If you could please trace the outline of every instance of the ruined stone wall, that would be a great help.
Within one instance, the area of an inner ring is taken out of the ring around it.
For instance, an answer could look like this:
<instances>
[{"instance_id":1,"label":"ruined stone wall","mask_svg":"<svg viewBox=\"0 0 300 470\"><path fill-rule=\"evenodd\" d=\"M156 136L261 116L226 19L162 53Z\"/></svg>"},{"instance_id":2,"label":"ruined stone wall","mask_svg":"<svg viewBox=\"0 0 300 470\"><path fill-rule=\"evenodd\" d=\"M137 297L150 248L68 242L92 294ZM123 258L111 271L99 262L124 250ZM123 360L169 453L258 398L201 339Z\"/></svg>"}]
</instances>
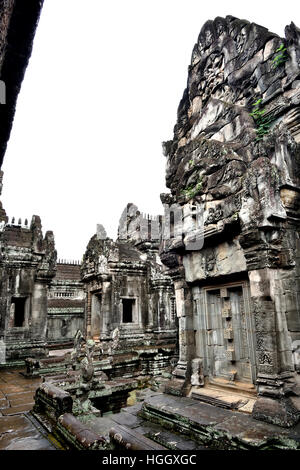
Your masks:
<instances>
[{"instance_id":1,"label":"ruined stone wall","mask_svg":"<svg viewBox=\"0 0 300 470\"><path fill-rule=\"evenodd\" d=\"M82 278L87 290L86 317L86 331L87 337L99 337L103 340L110 339L115 328L119 328L121 337L128 345L134 341L143 344L143 340L155 342L155 338L167 338L174 343L176 335L176 321L174 297L174 292L171 279L164 273L165 269L158 256L159 239L152 240L150 229L148 237L148 219L142 217L134 204L128 204L122 215L119 228L119 239L115 242L101 236L105 233L103 229L90 240L82 263ZM147 228L147 236L143 235L141 230L142 222L146 222ZM126 320L126 312L129 308L131 318Z\"/></svg>"},{"instance_id":2,"label":"ruined stone wall","mask_svg":"<svg viewBox=\"0 0 300 470\"><path fill-rule=\"evenodd\" d=\"M33 216L30 226L21 223L13 225L12 223L2 225L0 233L0 245L1 249L0 262L0 276L1 280L0 295L0 336L6 346L6 361L18 361L30 356L44 356L47 352L46 338L47 324L47 288L55 274L56 252L54 246L54 238L52 232L47 232L43 238L41 222L39 216Z\"/></svg>"},{"instance_id":3,"label":"ruined stone wall","mask_svg":"<svg viewBox=\"0 0 300 470\"><path fill-rule=\"evenodd\" d=\"M172 194L162 195L162 202L167 206L176 205L182 212L182 230L177 230L173 239L162 241L161 256L175 282L181 349L178 374L188 380L189 363L197 354L205 364L205 375L212 380L218 374L225 380L232 380L249 363L251 370L251 379L260 396L280 399L285 396L286 383L294 380L298 357L300 325L299 316L299 281L300 123L300 31L293 23L285 29L286 38L281 38L264 27L228 16L205 22L193 51L186 89L179 106L173 141L164 142L164 152L167 159L166 183ZM250 337L245 353L243 335ZM198 240L198 247L191 245L191 239Z\"/></svg>"},{"instance_id":4,"label":"ruined stone wall","mask_svg":"<svg viewBox=\"0 0 300 470\"><path fill-rule=\"evenodd\" d=\"M84 274L83 281L88 282L87 286L88 308L87 312L90 323L87 328L93 336L103 335L104 338L109 336L116 327L120 327L124 334L128 333L139 335L148 322L148 302L146 280L147 270L145 265L140 258L140 253L129 244L100 241L95 237L89 245L87 250L91 249L92 243L94 248L100 255L91 254L89 258L85 255L83 266ZM132 322L125 325L122 320L122 298L132 299L134 303L132 317ZM96 318L92 318L92 311L97 311ZM95 261L88 273L87 266Z\"/></svg>"}]
</instances>

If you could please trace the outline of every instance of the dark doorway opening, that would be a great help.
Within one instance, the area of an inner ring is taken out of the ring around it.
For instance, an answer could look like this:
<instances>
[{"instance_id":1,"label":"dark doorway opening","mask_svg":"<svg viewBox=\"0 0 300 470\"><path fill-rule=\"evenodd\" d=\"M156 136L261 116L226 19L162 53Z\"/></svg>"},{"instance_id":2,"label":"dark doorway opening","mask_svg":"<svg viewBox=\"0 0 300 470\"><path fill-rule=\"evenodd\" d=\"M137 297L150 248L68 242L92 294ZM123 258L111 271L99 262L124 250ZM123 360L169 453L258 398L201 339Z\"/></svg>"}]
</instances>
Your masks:
<instances>
[{"instance_id":1,"label":"dark doorway opening","mask_svg":"<svg viewBox=\"0 0 300 470\"><path fill-rule=\"evenodd\" d=\"M14 317L14 327L23 327L25 322L25 309L26 297L13 297L12 300L12 305L13 303L15 308Z\"/></svg>"},{"instance_id":2,"label":"dark doorway opening","mask_svg":"<svg viewBox=\"0 0 300 470\"><path fill-rule=\"evenodd\" d=\"M123 309L123 323L132 323L133 321L133 310L135 303L135 299L122 299Z\"/></svg>"}]
</instances>

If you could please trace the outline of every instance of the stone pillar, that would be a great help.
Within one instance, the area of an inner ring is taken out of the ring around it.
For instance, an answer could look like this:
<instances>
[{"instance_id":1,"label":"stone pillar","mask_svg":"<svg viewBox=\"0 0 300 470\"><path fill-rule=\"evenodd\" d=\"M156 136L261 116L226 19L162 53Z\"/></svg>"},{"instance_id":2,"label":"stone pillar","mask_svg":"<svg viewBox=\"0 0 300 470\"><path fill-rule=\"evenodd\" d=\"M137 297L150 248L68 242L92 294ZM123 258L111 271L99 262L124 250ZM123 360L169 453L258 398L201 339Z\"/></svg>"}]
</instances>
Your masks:
<instances>
[{"instance_id":1,"label":"stone pillar","mask_svg":"<svg viewBox=\"0 0 300 470\"><path fill-rule=\"evenodd\" d=\"M176 367L172 373L175 378L166 385L165 392L168 393L184 396L188 394L191 386L191 362L195 355L195 339L193 321L193 308L191 291L188 287L185 281L181 280L174 283L175 291L177 316L179 320L179 360Z\"/></svg>"},{"instance_id":2,"label":"stone pillar","mask_svg":"<svg viewBox=\"0 0 300 470\"><path fill-rule=\"evenodd\" d=\"M101 316L101 328L100 335L101 339L108 338L109 336L109 330L112 314L112 299L111 286L111 282L106 280L107 281L103 281L102 286L102 293Z\"/></svg>"},{"instance_id":3,"label":"stone pillar","mask_svg":"<svg viewBox=\"0 0 300 470\"><path fill-rule=\"evenodd\" d=\"M0 338L5 336L5 334L8 322L9 312L9 306L10 304L8 300L9 298L9 280L8 276L6 276L5 268L4 267L0 267L0 275L1 279L0 290Z\"/></svg>"},{"instance_id":4,"label":"stone pillar","mask_svg":"<svg viewBox=\"0 0 300 470\"><path fill-rule=\"evenodd\" d=\"M85 328L84 335L86 339L90 339L91 335L91 310L92 304L91 306L92 298L91 287L87 284L85 284L86 293L85 308Z\"/></svg>"},{"instance_id":5,"label":"stone pillar","mask_svg":"<svg viewBox=\"0 0 300 470\"><path fill-rule=\"evenodd\" d=\"M168 300L168 294L165 287L163 286L162 286L157 289L158 307L158 330L163 331L170 328L170 306Z\"/></svg>"},{"instance_id":6,"label":"stone pillar","mask_svg":"<svg viewBox=\"0 0 300 470\"><path fill-rule=\"evenodd\" d=\"M255 325L256 345L257 378L258 398L253 410L253 417L260 420L286 427L295 425L299 418L299 414L293 400L288 394L288 382L293 376L292 363L289 367L281 361L281 349L279 340L282 335L278 324L280 319L280 312L276 312L276 307L274 299L274 271L266 268L249 272L250 285L252 301L252 307Z\"/></svg>"},{"instance_id":7,"label":"stone pillar","mask_svg":"<svg viewBox=\"0 0 300 470\"><path fill-rule=\"evenodd\" d=\"M205 294L203 288L193 287L192 291L194 306L193 322L194 326L195 336L195 357L201 360L203 370L203 374L208 375L209 373L209 358L207 342L207 332L208 328L206 314L206 304ZM201 384L204 385L204 379Z\"/></svg>"},{"instance_id":8,"label":"stone pillar","mask_svg":"<svg viewBox=\"0 0 300 470\"><path fill-rule=\"evenodd\" d=\"M32 298L32 304L31 315L29 320L30 324L31 338L34 339L38 339L44 341L46 337L47 325L47 283L42 281L37 280L34 285L33 293Z\"/></svg>"},{"instance_id":9,"label":"stone pillar","mask_svg":"<svg viewBox=\"0 0 300 470\"><path fill-rule=\"evenodd\" d=\"M148 293L148 312L147 323L145 328L145 332L150 333L151 333L156 326L157 320L154 319L157 318L157 315L154 315L155 311L154 312L154 308L158 308L154 304L155 295L151 292L152 293Z\"/></svg>"}]
</instances>

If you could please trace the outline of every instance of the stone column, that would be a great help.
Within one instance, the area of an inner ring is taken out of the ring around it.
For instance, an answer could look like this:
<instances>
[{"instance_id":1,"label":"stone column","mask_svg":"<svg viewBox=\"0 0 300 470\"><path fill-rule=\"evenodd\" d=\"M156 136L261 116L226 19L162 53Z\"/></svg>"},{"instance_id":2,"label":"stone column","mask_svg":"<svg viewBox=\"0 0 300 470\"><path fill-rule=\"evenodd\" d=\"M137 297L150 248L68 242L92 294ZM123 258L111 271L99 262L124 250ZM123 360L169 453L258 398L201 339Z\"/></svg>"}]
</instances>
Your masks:
<instances>
[{"instance_id":1,"label":"stone column","mask_svg":"<svg viewBox=\"0 0 300 470\"><path fill-rule=\"evenodd\" d=\"M32 304L31 315L29 319L30 325L31 337L34 339L38 339L44 341L46 337L47 325L47 283L43 281L39 281L37 280L34 285L33 293L32 298Z\"/></svg>"},{"instance_id":2,"label":"stone column","mask_svg":"<svg viewBox=\"0 0 300 470\"><path fill-rule=\"evenodd\" d=\"M277 312L274 297L274 271L266 268L249 272L250 285L252 301L252 307L255 325L256 345L257 378L258 398L253 410L253 417L260 420L286 427L293 426L299 420L299 414L292 399L287 394L289 387L287 387L287 380L293 376L292 365L288 369L281 359L281 349L279 340L283 333L279 331L278 319L280 319L280 312Z\"/></svg>"},{"instance_id":3,"label":"stone column","mask_svg":"<svg viewBox=\"0 0 300 470\"><path fill-rule=\"evenodd\" d=\"M84 335L88 340L91 336L91 296L92 298L91 288L89 284L85 284L86 295L85 306L85 322Z\"/></svg>"},{"instance_id":4,"label":"stone column","mask_svg":"<svg viewBox=\"0 0 300 470\"><path fill-rule=\"evenodd\" d=\"M9 278L6 274L5 268L4 267L0 267L0 275L1 279L0 290L0 337L5 336L6 329L8 325L9 311L10 305L9 298L10 294L9 287Z\"/></svg>"},{"instance_id":5,"label":"stone column","mask_svg":"<svg viewBox=\"0 0 300 470\"><path fill-rule=\"evenodd\" d=\"M156 321L154 317L157 317L157 315L154 316L154 308L155 308L154 304L155 294L155 290L154 292L148 293L148 312L147 323L145 328L145 332L147 333L151 333L156 326L157 321Z\"/></svg>"},{"instance_id":6,"label":"stone column","mask_svg":"<svg viewBox=\"0 0 300 470\"><path fill-rule=\"evenodd\" d=\"M113 309L112 303L111 282L108 280L103 280L102 287L102 291L101 314L101 328L100 335L101 339L108 338L109 336L109 328L111 320L112 314L112 307Z\"/></svg>"},{"instance_id":7,"label":"stone column","mask_svg":"<svg viewBox=\"0 0 300 470\"><path fill-rule=\"evenodd\" d=\"M180 280L174 282L175 291L177 316L179 320L179 360L175 369L172 373L175 378L169 382L165 389L166 393L170 393L176 395L187 395L190 389L191 369L191 361L195 355L195 339L193 321L193 313L192 296L191 291L184 280Z\"/></svg>"}]
</instances>

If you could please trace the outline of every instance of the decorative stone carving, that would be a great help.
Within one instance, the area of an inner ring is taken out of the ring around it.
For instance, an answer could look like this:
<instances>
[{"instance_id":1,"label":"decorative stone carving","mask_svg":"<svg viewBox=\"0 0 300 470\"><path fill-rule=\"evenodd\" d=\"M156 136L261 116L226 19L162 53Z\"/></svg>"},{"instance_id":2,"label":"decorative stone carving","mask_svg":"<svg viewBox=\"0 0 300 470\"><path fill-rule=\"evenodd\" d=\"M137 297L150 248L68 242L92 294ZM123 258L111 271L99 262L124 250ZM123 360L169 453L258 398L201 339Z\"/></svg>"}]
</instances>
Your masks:
<instances>
[{"instance_id":1,"label":"decorative stone carving","mask_svg":"<svg viewBox=\"0 0 300 470\"><path fill-rule=\"evenodd\" d=\"M110 353L111 354L119 348L120 336L120 332L119 327L117 327L113 330L112 335L112 342L111 346Z\"/></svg>"},{"instance_id":2,"label":"decorative stone carving","mask_svg":"<svg viewBox=\"0 0 300 470\"><path fill-rule=\"evenodd\" d=\"M191 385L194 386L203 386L204 384L203 368L202 364L202 360L198 358L192 360L192 366Z\"/></svg>"},{"instance_id":3,"label":"decorative stone carving","mask_svg":"<svg viewBox=\"0 0 300 470\"><path fill-rule=\"evenodd\" d=\"M95 347L95 345L94 341L89 339L86 343L85 350L85 357L81 360L80 365L81 374L83 382L91 382L94 376L93 356Z\"/></svg>"},{"instance_id":4,"label":"decorative stone carving","mask_svg":"<svg viewBox=\"0 0 300 470\"><path fill-rule=\"evenodd\" d=\"M74 338L73 350L72 350L70 358L74 365L78 362L81 354L81 346L84 341L84 338L80 330L77 330L76 334Z\"/></svg>"}]
</instances>

